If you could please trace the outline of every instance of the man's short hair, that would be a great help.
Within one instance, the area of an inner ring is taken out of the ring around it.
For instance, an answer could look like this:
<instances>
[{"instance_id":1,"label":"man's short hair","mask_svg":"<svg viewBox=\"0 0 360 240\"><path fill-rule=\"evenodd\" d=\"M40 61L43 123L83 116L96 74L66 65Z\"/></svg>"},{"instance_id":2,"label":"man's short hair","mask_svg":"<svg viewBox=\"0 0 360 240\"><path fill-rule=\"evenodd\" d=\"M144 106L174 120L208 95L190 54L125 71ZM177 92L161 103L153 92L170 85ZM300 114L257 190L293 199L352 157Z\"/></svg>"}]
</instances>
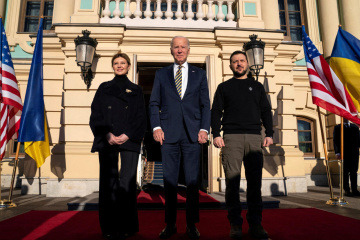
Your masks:
<instances>
[{"instance_id":1,"label":"man's short hair","mask_svg":"<svg viewBox=\"0 0 360 240\"><path fill-rule=\"evenodd\" d=\"M187 41L188 48L190 48L190 44L189 39L183 36L176 36L174 37L173 37L170 44L171 48L173 47L173 43L174 39L179 38L185 38Z\"/></svg>"},{"instance_id":2,"label":"man's short hair","mask_svg":"<svg viewBox=\"0 0 360 240\"><path fill-rule=\"evenodd\" d=\"M246 60L247 61L248 61L246 53L243 51L237 50L233 52L230 57L230 62L231 64L232 57L235 55L241 54L245 56Z\"/></svg>"}]
</instances>

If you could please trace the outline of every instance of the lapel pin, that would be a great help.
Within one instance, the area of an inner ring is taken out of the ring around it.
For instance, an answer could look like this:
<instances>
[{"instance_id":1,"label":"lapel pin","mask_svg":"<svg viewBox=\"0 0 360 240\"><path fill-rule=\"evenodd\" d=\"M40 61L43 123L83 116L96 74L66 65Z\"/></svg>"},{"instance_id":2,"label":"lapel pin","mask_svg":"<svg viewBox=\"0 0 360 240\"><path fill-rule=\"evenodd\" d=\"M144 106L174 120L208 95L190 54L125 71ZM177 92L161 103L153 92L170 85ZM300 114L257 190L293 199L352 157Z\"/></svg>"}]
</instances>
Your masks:
<instances>
[{"instance_id":1,"label":"lapel pin","mask_svg":"<svg viewBox=\"0 0 360 240\"><path fill-rule=\"evenodd\" d=\"M132 91L133 90L127 89L126 88L126 93L131 93Z\"/></svg>"},{"instance_id":2,"label":"lapel pin","mask_svg":"<svg viewBox=\"0 0 360 240\"><path fill-rule=\"evenodd\" d=\"M252 87L249 87L249 90L252 91Z\"/></svg>"}]
</instances>

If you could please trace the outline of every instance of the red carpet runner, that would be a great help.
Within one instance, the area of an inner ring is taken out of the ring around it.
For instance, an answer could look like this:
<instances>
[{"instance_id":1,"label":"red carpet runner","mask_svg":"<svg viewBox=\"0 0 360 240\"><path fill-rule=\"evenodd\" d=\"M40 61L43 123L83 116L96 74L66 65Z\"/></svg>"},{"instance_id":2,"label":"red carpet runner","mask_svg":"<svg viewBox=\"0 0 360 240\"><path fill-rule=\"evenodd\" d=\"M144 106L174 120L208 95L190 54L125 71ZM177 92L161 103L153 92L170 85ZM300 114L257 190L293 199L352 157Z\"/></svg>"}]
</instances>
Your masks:
<instances>
[{"instance_id":1,"label":"red carpet runner","mask_svg":"<svg viewBox=\"0 0 360 240\"><path fill-rule=\"evenodd\" d=\"M33 240L37 239L44 240L80 240L85 239L89 240L102 239L98 221L98 215L97 211L69 211L65 212L57 211L31 211L19 216L0 222L0 240ZM263 215L263 225L268 232L272 240L313 240L334 239L359 240L360 221L315 209L310 208L308 209L284 209L264 210ZM228 240L229 226L226 216L228 214L223 210L201 210L200 215L201 222L197 225L201 235L201 240ZM164 226L164 210L139 210L140 232L136 235L127 239L132 240L137 240L158 239L158 234ZM178 240L187 239L185 232L185 212L182 210L178 210L178 233L171 238L171 240ZM245 220L243 228L244 240L251 239L248 233L248 227ZM244 210L243 217L247 213Z\"/></svg>"},{"instance_id":2,"label":"red carpet runner","mask_svg":"<svg viewBox=\"0 0 360 240\"><path fill-rule=\"evenodd\" d=\"M165 200L164 191L162 190L157 191L153 190L149 191L140 191L137 197L137 199L138 205L142 205L142 206L146 205L151 206L164 206L165 204ZM220 202L207 194L201 191L199 191L199 201L200 207L218 207L220 204ZM178 191L177 197L178 201L178 203L180 206L186 203L186 191Z\"/></svg>"}]
</instances>

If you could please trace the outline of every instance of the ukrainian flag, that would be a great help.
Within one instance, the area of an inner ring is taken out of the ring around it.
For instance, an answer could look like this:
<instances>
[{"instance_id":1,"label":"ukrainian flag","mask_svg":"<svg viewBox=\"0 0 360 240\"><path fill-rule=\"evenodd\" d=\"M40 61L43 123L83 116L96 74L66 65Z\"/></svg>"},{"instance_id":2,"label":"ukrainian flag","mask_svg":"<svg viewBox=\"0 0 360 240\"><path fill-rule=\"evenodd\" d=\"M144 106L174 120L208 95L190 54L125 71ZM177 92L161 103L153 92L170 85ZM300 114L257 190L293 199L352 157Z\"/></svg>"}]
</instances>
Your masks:
<instances>
[{"instance_id":1,"label":"ukrainian flag","mask_svg":"<svg viewBox=\"0 0 360 240\"><path fill-rule=\"evenodd\" d=\"M348 91L351 97L358 112L360 111L360 40L355 37L351 34L339 27L339 28L335 42L331 56L330 62L330 66L342 82Z\"/></svg>"},{"instance_id":2,"label":"ukrainian flag","mask_svg":"<svg viewBox=\"0 0 360 240\"><path fill-rule=\"evenodd\" d=\"M49 141L47 127L44 104L43 91L43 22L43 18L41 18L37 35L37 40L35 46L34 53L30 70L28 82L20 125L18 142L24 142L25 152L36 161L37 167L39 167L44 163L46 158L50 155Z\"/></svg>"}]
</instances>

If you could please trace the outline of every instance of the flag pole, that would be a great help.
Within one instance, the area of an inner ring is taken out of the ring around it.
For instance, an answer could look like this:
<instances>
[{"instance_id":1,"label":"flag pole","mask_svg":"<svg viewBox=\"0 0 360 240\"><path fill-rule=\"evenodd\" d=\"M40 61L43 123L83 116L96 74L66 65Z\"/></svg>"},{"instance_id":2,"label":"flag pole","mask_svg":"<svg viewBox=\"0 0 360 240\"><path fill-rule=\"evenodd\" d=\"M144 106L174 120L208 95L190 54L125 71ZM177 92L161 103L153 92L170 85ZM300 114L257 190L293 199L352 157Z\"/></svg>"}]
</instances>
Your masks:
<instances>
[{"instance_id":1,"label":"flag pole","mask_svg":"<svg viewBox=\"0 0 360 240\"><path fill-rule=\"evenodd\" d=\"M340 160L333 160L336 161L338 163L340 163L339 169L340 173L339 175L340 185L340 196L338 197L333 198L326 202L326 204L333 205L341 205L339 206L347 205L348 203L343 197L343 153L344 137L343 139L344 134L343 117L341 117L340 132Z\"/></svg>"},{"instance_id":2,"label":"flag pole","mask_svg":"<svg viewBox=\"0 0 360 240\"><path fill-rule=\"evenodd\" d=\"M15 157L13 171L12 176L11 183L10 187L8 200L1 200L0 203L1 208L5 208L16 207L17 205L12 201L12 197L13 193L15 179L16 171L18 163L18 159L20 147L20 142L17 142L17 146L16 155ZM0 196L1 198L1 194Z\"/></svg>"},{"instance_id":3,"label":"flag pole","mask_svg":"<svg viewBox=\"0 0 360 240\"><path fill-rule=\"evenodd\" d=\"M343 195L343 168L344 150L344 121L342 116L341 119L341 153L341 159L339 160L340 166L340 195L339 202L343 202L343 204L341 205L349 204L344 200Z\"/></svg>"},{"instance_id":4,"label":"flag pole","mask_svg":"<svg viewBox=\"0 0 360 240\"><path fill-rule=\"evenodd\" d=\"M16 115L19 113L20 116L22 109L22 103L20 93L18 89L18 83L15 76L15 70L12 62L6 35L2 21L1 14L0 16L0 30L2 35L1 40L1 47L3 50L1 57L1 63L4 68L4 64L8 70L5 70L8 72L7 77L1 78L2 84L1 93L2 97L1 101L3 104L6 111L2 111L1 118L2 120L5 119L5 121L2 121L1 128L2 130L1 135L6 137L4 142L4 138L1 139L4 144L1 149L1 159L5 153L5 146L10 138L11 138L15 135L17 131L17 127L21 119L16 119ZM14 207L17 205L12 202L12 194L14 187L14 179L18 162L19 144L18 142L16 157L14 161L14 165L11 185L8 200L1 200L1 194L0 197L0 207ZM4 161L1 161L2 164ZM8 89L12 89L11 91Z\"/></svg>"},{"instance_id":5,"label":"flag pole","mask_svg":"<svg viewBox=\"0 0 360 240\"><path fill-rule=\"evenodd\" d=\"M319 121L321 133L323 146L325 158L325 163L327 175L328 183L330 191L330 199L325 203L330 205L336 200L334 197L330 171L328 155L326 143L324 133L323 125L322 123L320 109L318 105L317 108L317 109Z\"/></svg>"},{"instance_id":6,"label":"flag pole","mask_svg":"<svg viewBox=\"0 0 360 240\"><path fill-rule=\"evenodd\" d=\"M12 202L12 198L14 186L15 179L16 173L16 171L18 163L19 159L18 161L20 147L21 143L19 142L17 142L17 148L15 157L14 166L13 170L11 183L9 195L9 202Z\"/></svg>"},{"instance_id":7,"label":"flag pole","mask_svg":"<svg viewBox=\"0 0 360 240\"><path fill-rule=\"evenodd\" d=\"M1 180L2 166L2 158L0 161L0 202L2 198L1 193ZM0 20L1 22L1 17Z\"/></svg>"}]
</instances>

